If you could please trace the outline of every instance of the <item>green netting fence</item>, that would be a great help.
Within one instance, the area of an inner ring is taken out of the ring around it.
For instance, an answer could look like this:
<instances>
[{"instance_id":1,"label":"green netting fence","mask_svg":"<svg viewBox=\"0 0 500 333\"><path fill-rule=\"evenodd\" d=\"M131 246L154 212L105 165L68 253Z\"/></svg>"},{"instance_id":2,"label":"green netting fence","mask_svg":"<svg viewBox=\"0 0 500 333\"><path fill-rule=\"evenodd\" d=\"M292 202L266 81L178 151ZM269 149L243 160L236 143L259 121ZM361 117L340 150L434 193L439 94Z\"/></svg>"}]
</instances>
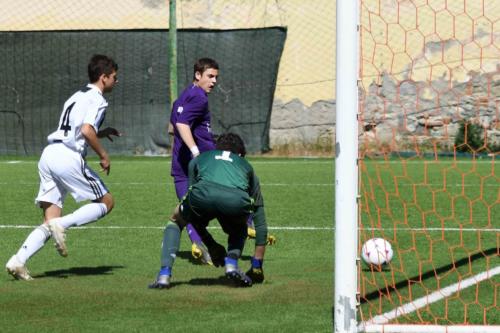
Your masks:
<instances>
[{"instance_id":1,"label":"green netting fence","mask_svg":"<svg viewBox=\"0 0 500 333\"><path fill-rule=\"evenodd\" d=\"M104 126L113 126L124 132L125 136L106 146L111 154L160 154L169 152L170 141L167 131L171 103L169 96L168 30L94 30L90 31L42 31L0 32L0 155L38 155L46 143L46 137L57 125L63 103L72 93L87 83L86 67L91 56L96 53L111 55L119 65L119 83L107 97L109 108ZM286 29L279 27L232 30L181 30L177 31L178 75L179 92L192 81L192 67L195 60L201 57L212 57L220 63L220 75L218 87L209 96L213 130L215 134L231 131L240 134L244 139L250 152L261 152L269 149L269 130L272 105L280 59L286 37Z\"/></svg>"}]
</instances>

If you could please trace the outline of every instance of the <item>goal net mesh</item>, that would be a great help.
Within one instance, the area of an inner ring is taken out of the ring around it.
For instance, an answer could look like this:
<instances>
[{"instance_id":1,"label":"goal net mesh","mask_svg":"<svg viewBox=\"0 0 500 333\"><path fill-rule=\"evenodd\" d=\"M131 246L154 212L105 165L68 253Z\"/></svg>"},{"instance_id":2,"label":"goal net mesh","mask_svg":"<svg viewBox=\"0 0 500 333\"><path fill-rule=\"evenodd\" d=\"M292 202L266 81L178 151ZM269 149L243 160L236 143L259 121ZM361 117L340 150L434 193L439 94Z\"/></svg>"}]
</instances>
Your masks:
<instances>
[{"instance_id":1,"label":"goal net mesh","mask_svg":"<svg viewBox=\"0 0 500 333\"><path fill-rule=\"evenodd\" d=\"M382 237L391 243L394 253L392 261L383 267L371 266L362 261L359 265L359 321L369 324L475 325L499 325L500 259L500 168L497 161L500 148L500 2L493 0L473 1L447 0L360 0L360 58L359 173L360 187L359 210L359 250L368 239Z\"/></svg>"}]
</instances>

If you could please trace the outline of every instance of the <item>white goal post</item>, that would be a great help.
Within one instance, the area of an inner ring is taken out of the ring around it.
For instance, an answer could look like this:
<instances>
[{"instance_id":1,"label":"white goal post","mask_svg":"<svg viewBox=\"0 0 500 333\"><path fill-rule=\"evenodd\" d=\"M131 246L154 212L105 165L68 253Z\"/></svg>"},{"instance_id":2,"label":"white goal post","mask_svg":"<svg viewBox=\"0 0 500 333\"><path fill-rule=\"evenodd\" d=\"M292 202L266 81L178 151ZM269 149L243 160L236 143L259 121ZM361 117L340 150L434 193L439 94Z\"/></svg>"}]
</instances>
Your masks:
<instances>
[{"instance_id":1,"label":"white goal post","mask_svg":"<svg viewBox=\"0 0 500 333\"><path fill-rule=\"evenodd\" d=\"M358 210L357 206L358 186L358 169L357 165L358 151L358 88L357 84L358 70L358 5L358 1L348 0L336 0L336 93L335 182L335 285L334 308L334 332L357 332L356 312L357 302L356 294L357 290L357 232Z\"/></svg>"}]
</instances>

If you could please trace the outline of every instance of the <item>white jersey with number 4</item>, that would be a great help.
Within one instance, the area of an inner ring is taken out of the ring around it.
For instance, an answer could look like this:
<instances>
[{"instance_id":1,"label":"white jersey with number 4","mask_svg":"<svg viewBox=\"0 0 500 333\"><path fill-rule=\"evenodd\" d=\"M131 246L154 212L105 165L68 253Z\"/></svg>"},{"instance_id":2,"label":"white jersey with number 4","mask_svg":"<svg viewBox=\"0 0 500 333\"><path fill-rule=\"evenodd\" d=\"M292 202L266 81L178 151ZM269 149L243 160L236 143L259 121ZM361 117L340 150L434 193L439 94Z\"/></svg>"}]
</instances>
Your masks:
<instances>
[{"instance_id":1,"label":"white jersey with number 4","mask_svg":"<svg viewBox=\"0 0 500 333\"><path fill-rule=\"evenodd\" d=\"M49 135L47 139L49 143L61 142L69 148L80 153L85 156L87 147L86 141L81 132L83 124L89 124L94 127L96 133L104 120L106 108L108 105L100 90L93 84L88 84L86 87L75 93L65 102L57 130Z\"/></svg>"}]
</instances>

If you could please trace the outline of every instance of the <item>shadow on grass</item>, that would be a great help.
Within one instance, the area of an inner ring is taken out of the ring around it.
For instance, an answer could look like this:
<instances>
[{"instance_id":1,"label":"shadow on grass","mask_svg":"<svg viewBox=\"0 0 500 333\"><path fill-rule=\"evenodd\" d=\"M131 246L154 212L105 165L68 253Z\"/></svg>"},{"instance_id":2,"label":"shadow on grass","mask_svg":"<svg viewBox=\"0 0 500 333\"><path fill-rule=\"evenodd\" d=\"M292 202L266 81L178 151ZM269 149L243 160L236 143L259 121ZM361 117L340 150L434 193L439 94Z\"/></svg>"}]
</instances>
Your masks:
<instances>
[{"instance_id":1,"label":"shadow on grass","mask_svg":"<svg viewBox=\"0 0 500 333\"><path fill-rule=\"evenodd\" d=\"M35 278L46 278L50 277L67 278L70 276L78 276L101 275L107 275L112 274L115 269L121 269L126 266L98 266L96 267L74 267L67 269L57 270L51 271L47 271L42 274L32 276Z\"/></svg>"},{"instance_id":2,"label":"shadow on grass","mask_svg":"<svg viewBox=\"0 0 500 333\"><path fill-rule=\"evenodd\" d=\"M178 251L176 255L178 259L179 258L184 260L188 260L191 264L196 265L205 265L200 261L202 260L197 259L192 256L191 251Z\"/></svg>"},{"instance_id":3,"label":"shadow on grass","mask_svg":"<svg viewBox=\"0 0 500 333\"><path fill-rule=\"evenodd\" d=\"M218 285L233 285L232 281L231 281L224 276L223 275L216 278L194 278L187 281L181 282L183 281L174 281L172 285L174 286L176 285L180 285L185 284L199 286L205 285L209 286Z\"/></svg>"},{"instance_id":4,"label":"shadow on grass","mask_svg":"<svg viewBox=\"0 0 500 333\"><path fill-rule=\"evenodd\" d=\"M191 264L196 265L206 265L200 261L202 260L196 259L192 256L191 251L178 251L176 256L181 259L189 261ZM251 260L251 256L247 255L243 255L240 259L242 261L249 261Z\"/></svg>"},{"instance_id":5,"label":"shadow on grass","mask_svg":"<svg viewBox=\"0 0 500 333\"><path fill-rule=\"evenodd\" d=\"M205 286L213 286L217 285L219 286L238 287L238 285L233 281L227 278L223 275L216 278L194 278L188 281L174 281L171 283L171 287L174 287L182 285Z\"/></svg>"},{"instance_id":6,"label":"shadow on grass","mask_svg":"<svg viewBox=\"0 0 500 333\"><path fill-rule=\"evenodd\" d=\"M492 255L498 255L498 248L491 248L484 251L481 251L474 254L451 263L423 273L409 278L409 279L398 282L396 284L387 286L378 290L371 292L361 297L360 303L362 304L374 299L377 299L383 296L387 296L391 293L402 288L407 288L414 284L422 282L430 278L434 278L440 274L445 273L465 265L471 265L474 261L485 258ZM376 271L389 271L385 266L382 270L377 269ZM364 269L364 271L371 271L368 269Z\"/></svg>"}]
</instances>

